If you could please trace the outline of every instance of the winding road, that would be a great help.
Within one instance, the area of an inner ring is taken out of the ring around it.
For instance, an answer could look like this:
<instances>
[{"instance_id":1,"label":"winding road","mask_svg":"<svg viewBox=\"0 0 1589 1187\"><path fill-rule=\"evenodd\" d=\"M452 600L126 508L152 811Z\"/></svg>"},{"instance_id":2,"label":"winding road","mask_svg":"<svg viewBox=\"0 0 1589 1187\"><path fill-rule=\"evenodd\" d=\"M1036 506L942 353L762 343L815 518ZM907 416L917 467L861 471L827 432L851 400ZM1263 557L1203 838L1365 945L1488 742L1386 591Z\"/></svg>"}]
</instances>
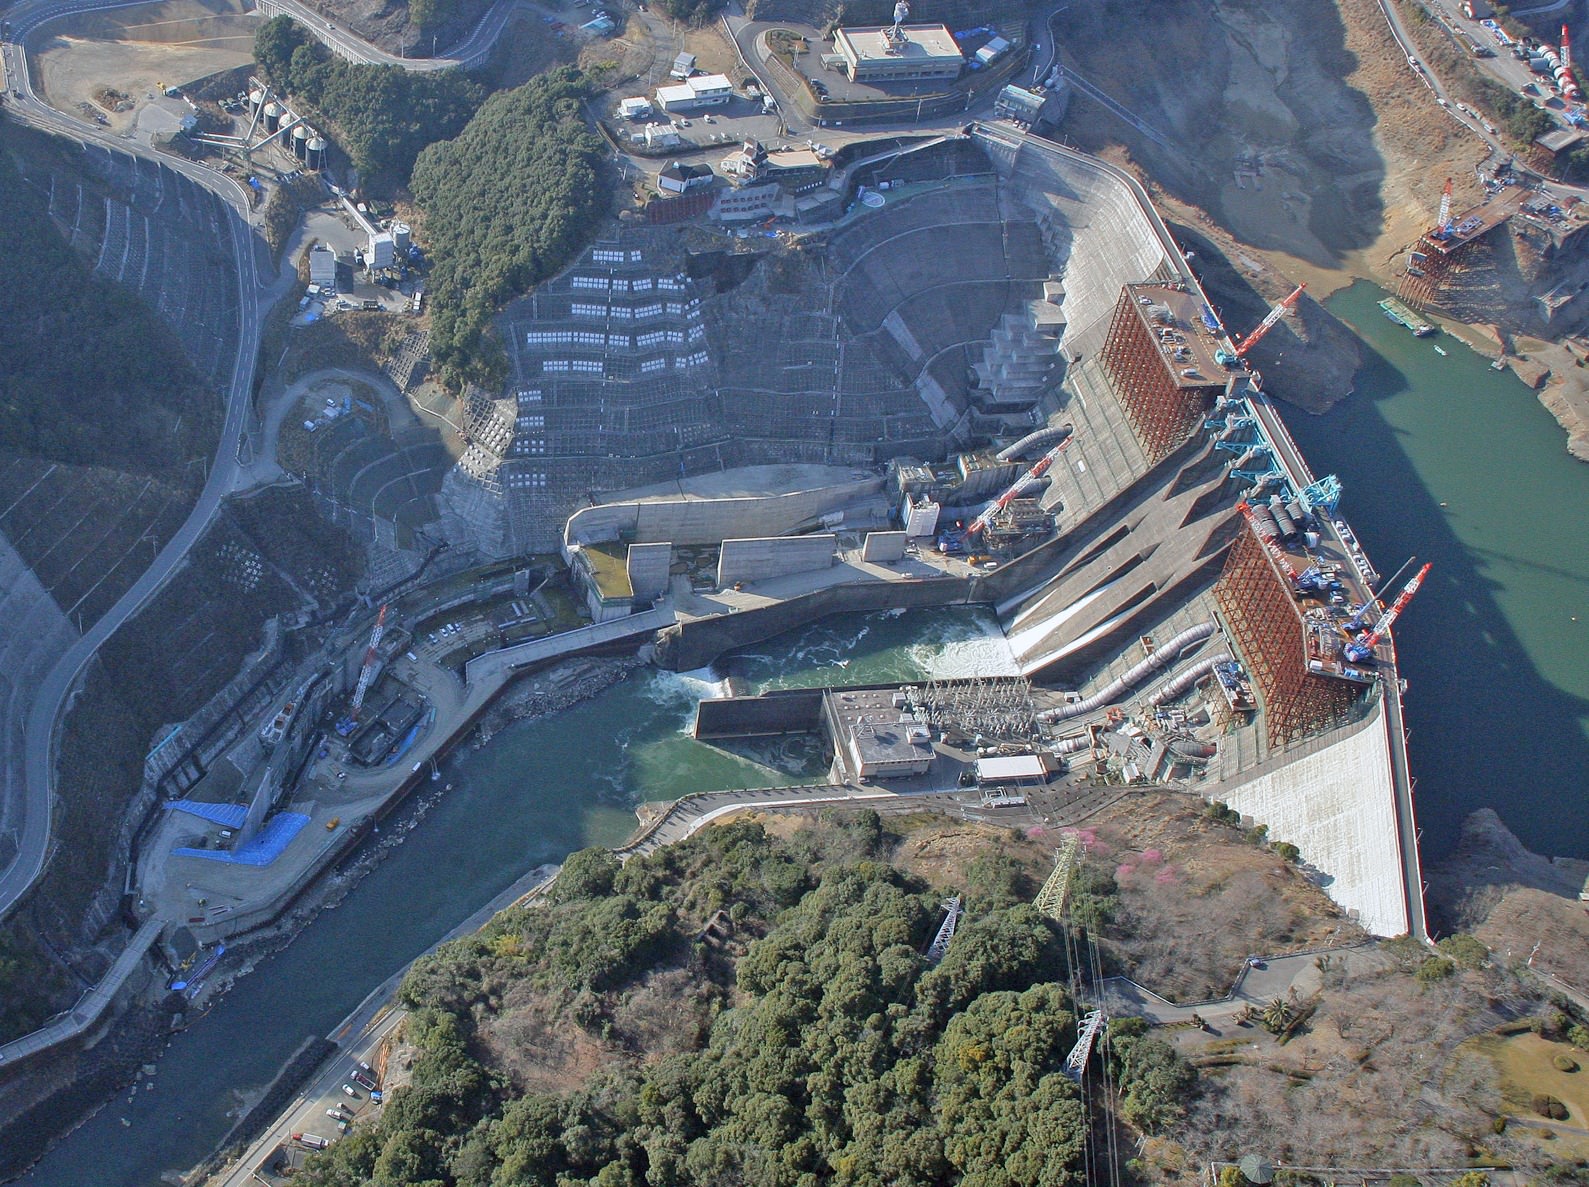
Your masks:
<instances>
[{"instance_id":1,"label":"winding road","mask_svg":"<svg viewBox=\"0 0 1589 1187\"><path fill-rule=\"evenodd\" d=\"M148 603L178 569L236 483L242 468L237 460L247 421L263 316L270 295L262 291L248 194L235 180L208 167L167 155L50 108L33 90L22 40L47 22L70 14L130 6L124 3L22 4L7 12L13 41L0 45L0 56L9 89L6 104L7 118L76 142L139 156L180 173L221 197L228 204L231 246L238 279L238 347L225 397L227 407L216 454L203 488L188 517L126 593L63 654L36 688L25 731L25 779L22 787L7 792L19 796L18 854L0 876L0 920L7 916L42 874L52 852L51 811L55 791L54 745L57 726L85 667L111 635Z\"/></svg>"}]
</instances>

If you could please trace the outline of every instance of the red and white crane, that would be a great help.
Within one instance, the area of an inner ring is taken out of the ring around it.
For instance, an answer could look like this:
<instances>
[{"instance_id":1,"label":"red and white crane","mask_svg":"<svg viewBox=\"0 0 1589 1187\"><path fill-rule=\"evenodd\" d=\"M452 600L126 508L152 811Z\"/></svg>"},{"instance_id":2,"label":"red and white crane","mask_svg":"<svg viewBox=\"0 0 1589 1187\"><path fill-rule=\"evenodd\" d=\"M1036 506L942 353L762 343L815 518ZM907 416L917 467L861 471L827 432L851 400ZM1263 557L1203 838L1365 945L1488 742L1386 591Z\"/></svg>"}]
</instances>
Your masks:
<instances>
[{"instance_id":1,"label":"red and white crane","mask_svg":"<svg viewBox=\"0 0 1589 1187\"><path fill-rule=\"evenodd\" d=\"M1243 357L1280 321L1283 316L1293 308L1307 286L1303 282L1291 294L1273 306L1265 317L1253 331L1234 348L1237 357Z\"/></svg>"},{"instance_id":2,"label":"red and white crane","mask_svg":"<svg viewBox=\"0 0 1589 1187\"><path fill-rule=\"evenodd\" d=\"M377 649L384 632L384 622L389 604L382 604L373 629L353 697L350 703L349 718L353 720L357 719L374 672L377 661Z\"/></svg>"},{"instance_id":3,"label":"red and white crane","mask_svg":"<svg viewBox=\"0 0 1589 1187\"><path fill-rule=\"evenodd\" d=\"M1371 631L1354 641L1347 642L1343 648L1343 655L1349 662L1358 663L1368 659L1383 635L1393 624L1401 612L1417 593L1425 576L1433 566L1427 562L1404 588L1390 608L1379 620Z\"/></svg>"},{"instance_id":4,"label":"red and white crane","mask_svg":"<svg viewBox=\"0 0 1589 1187\"><path fill-rule=\"evenodd\" d=\"M966 529L965 536L968 540L987 528L995 515L1043 476L1075 438L1073 434L1048 452L979 515Z\"/></svg>"},{"instance_id":5,"label":"red and white crane","mask_svg":"<svg viewBox=\"0 0 1589 1187\"><path fill-rule=\"evenodd\" d=\"M1571 102L1580 101L1581 94L1573 73L1568 28L1564 23L1561 30L1560 66L1557 75L1557 82L1564 99Z\"/></svg>"}]
</instances>

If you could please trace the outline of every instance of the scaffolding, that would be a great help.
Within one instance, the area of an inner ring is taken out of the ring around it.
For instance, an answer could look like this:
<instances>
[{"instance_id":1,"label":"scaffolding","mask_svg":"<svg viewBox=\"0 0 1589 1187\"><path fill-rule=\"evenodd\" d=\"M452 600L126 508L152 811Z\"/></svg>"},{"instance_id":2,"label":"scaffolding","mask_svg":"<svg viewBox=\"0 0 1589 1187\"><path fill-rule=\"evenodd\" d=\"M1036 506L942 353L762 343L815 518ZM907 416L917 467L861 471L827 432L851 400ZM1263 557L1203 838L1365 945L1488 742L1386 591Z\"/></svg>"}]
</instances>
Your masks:
<instances>
[{"instance_id":1,"label":"scaffolding","mask_svg":"<svg viewBox=\"0 0 1589 1187\"><path fill-rule=\"evenodd\" d=\"M1128 285L1117 303L1101 355L1103 365L1151 465L1158 462L1184 442L1201 423L1205 410L1224 388L1223 382L1188 382L1187 377L1176 373L1174 359L1167 357L1147 318L1144 307Z\"/></svg>"},{"instance_id":2,"label":"scaffolding","mask_svg":"<svg viewBox=\"0 0 1589 1187\"><path fill-rule=\"evenodd\" d=\"M1215 592L1226 623L1261 699L1270 745L1280 746L1344 722L1364 685L1308 671L1305 623L1287 584L1251 527L1239 533Z\"/></svg>"}]
</instances>

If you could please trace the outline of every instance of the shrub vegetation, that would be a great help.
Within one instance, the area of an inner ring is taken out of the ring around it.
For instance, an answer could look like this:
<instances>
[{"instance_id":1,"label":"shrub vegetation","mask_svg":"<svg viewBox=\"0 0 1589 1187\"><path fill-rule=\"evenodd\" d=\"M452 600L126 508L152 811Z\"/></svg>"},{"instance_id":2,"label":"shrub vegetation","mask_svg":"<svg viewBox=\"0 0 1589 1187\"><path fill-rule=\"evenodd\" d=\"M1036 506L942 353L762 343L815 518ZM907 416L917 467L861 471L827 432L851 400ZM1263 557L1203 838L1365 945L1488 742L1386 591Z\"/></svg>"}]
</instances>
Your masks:
<instances>
[{"instance_id":1,"label":"shrub vegetation","mask_svg":"<svg viewBox=\"0 0 1589 1187\"><path fill-rule=\"evenodd\" d=\"M316 1187L355 1183L636 1187L645 1184L881 1185L978 1184L984 1187L1082 1187L1088 1118L1078 1089L1061 1070L1076 1032L1061 949L1050 923L1027 904L976 896L946 958L933 968L920 955L938 920L937 894L865 853L875 842L847 825L777 842L752 823L723 826L621 867L602 851L574 855L545 907L506 912L480 933L445 946L416 966L401 989L416 1057L411 1086L395 1090L378 1121L312 1159L299 1180ZM506 1001L524 1003L528 990L555 1025L609 1034L615 1005L639 983L668 970L689 970L688 1002L711 1001L711 1020L697 1043L647 1062L643 1050L606 1062L577 1088L561 1093L520 1090L484 1054L480 1038ZM1110 1047L1127 1121L1145 1130L1168 1124L1195 1088L1194 1073L1169 1046L1138 1027L1116 1026ZM731 957L697 939L706 920L731 904L737 917Z\"/></svg>"},{"instance_id":2,"label":"shrub vegetation","mask_svg":"<svg viewBox=\"0 0 1589 1187\"><path fill-rule=\"evenodd\" d=\"M490 98L457 138L427 148L413 170L412 192L423 209L433 268L428 288L432 311L431 352L446 381L454 390L469 380L494 385L506 372L501 347L489 334L490 320L504 303L561 270L586 243L608 208L598 174L603 145L584 120L581 109L591 84L576 68L564 66Z\"/></svg>"}]
</instances>

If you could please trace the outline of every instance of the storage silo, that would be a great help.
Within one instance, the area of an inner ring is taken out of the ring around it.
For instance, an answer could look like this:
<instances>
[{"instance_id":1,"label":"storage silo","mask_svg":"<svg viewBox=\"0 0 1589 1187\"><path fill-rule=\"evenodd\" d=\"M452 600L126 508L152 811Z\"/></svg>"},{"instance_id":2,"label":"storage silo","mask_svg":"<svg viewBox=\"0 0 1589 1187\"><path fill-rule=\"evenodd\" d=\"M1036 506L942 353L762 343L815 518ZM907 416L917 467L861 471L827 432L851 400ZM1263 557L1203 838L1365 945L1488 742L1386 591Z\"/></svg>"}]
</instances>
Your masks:
<instances>
[{"instance_id":1,"label":"storage silo","mask_svg":"<svg viewBox=\"0 0 1589 1187\"><path fill-rule=\"evenodd\" d=\"M396 251L401 254L407 252L411 243L411 228L407 223L400 221L393 221L390 230L394 240Z\"/></svg>"},{"instance_id":2,"label":"storage silo","mask_svg":"<svg viewBox=\"0 0 1589 1187\"><path fill-rule=\"evenodd\" d=\"M264 103L265 97L265 92L261 89L256 88L250 91L248 95L248 101L251 110L256 110Z\"/></svg>"},{"instance_id":3,"label":"storage silo","mask_svg":"<svg viewBox=\"0 0 1589 1187\"><path fill-rule=\"evenodd\" d=\"M275 133L279 127L282 111L281 106L274 101L270 101L264 106L262 116L267 133Z\"/></svg>"},{"instance_id":4,"label":"storage silo","mask_svg":"<svg viewBox=\"0 0 1589 1187\"><path fill-rule=\"evenodd\" d=\"M316 133L307 140L305 161L308 168L314 171L320 171L325 167L326 141Z\"/></svg>"},{"instance_id":5,"label":"storage silo","mask_svg":"<svg viewBox=\"0 0 1589 1187\"><path fill-rule=\"evenodd\" d=\"M307 160L307 145L310 135L310 131L306 125L301 122L292 130L292 148L295 157L300 160Z\"/></svg>"}]
</instances>

